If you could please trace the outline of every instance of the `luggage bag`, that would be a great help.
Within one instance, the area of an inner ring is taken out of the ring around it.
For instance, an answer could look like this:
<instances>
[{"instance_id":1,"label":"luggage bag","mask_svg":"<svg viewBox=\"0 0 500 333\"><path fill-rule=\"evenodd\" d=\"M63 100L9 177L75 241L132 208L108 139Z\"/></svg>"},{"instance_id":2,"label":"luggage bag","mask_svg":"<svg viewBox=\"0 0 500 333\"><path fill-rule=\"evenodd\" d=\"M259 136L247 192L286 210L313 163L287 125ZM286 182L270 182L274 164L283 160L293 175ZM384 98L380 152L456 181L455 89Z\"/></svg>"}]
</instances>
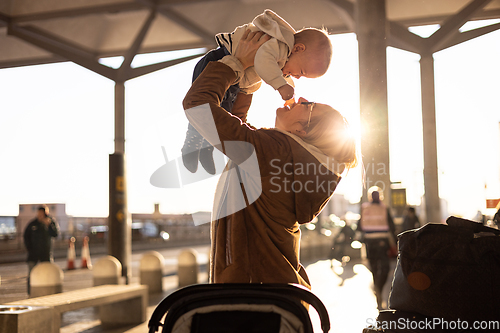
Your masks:
<instances>
[{"instance_id":1,"label":"luggage bag","mask_svg":"<svg viewBox=\"0 0 500 333\"><path fill-rule=\"evenodd\" d=\"M420 228L404 232L399 235L399 256L389 299L389 309L418 313L427 316L441 318L448 320L463 320L472 322L478 320L497 320L500 306L500 289L497 284L500 273L500 230L487 227L479 223L452 216L447 219L447 224L435 224L429 223Z\"/></svg>"}]
</instances>

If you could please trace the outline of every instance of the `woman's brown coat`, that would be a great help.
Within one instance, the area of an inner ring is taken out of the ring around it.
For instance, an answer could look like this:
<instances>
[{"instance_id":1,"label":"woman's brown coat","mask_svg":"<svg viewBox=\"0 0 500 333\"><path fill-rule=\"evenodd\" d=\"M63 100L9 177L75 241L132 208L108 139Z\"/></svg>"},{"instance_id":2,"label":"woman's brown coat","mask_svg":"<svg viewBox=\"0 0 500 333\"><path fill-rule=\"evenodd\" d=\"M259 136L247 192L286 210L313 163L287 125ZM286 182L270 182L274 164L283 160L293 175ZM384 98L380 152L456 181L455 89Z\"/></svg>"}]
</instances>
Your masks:
<instances>
[{"instance_id":1,"label":"woman's brown coat","mask_svg":"<svg viewBox=\"0 0 500 333\"><path fill-rule=\"evenodd\" d=\"M212 219L212 247L210 271L210 281L217 283L298 283L310 288L310 283L304 268L300 263L299 256L301 232L298 225L310 222L323 208L335 190L340 177L320 163L307 147L299 138L274 129L255 129L219 106L225 91L234 81L236 77L232 69L221 62L211 62L196 80L187 94L183 103L186 114L192 125L213 145L224 153L230 160L218 183ZM248 106L249 100L238 103ZM245 111L239 115L244 118ZM216 130L210 129L215 124Z\"/></svg>"}]
</instances>

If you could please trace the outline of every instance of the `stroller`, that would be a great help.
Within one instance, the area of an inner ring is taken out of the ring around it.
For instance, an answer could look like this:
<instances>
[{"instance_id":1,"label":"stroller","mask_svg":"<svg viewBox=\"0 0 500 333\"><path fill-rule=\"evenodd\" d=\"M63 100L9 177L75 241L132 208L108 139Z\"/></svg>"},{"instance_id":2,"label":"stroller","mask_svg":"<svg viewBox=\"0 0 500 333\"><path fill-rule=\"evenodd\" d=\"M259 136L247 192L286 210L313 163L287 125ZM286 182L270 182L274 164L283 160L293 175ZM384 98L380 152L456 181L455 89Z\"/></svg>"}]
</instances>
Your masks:
<instances>
[{"instance_id":1,"label":"stroller","mask_svg":"<svg viewBox=\"0 0 500 333\"><path fill-rule=\"evenodd\" d=\"M312 324L306 307L302 302L309 304L316 310L319 316L323 333L327 333L331 329L327 311L321 300L303 286L292 284L200 284L185 287L176 291L162 300L155 309L148 323L149 333L156 333L160 328L162 333L213 333L218 332L233 333L256 333L293 332L313 333Z\"/></svg>"}]
</instances>

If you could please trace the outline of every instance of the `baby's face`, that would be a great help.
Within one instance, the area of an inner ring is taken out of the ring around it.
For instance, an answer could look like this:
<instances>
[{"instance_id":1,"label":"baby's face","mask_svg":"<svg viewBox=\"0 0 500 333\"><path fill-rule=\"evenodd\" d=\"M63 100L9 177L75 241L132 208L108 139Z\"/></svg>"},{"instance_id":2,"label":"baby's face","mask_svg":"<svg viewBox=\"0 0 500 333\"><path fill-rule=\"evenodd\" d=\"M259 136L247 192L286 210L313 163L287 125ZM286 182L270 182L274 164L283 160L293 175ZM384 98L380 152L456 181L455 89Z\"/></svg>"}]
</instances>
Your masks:
<instances>
[{"instance_id":1,"label":"baby's face","mask_svg":"<svg viewBox=\"0 0 500 333\"><path fill-rule=\"evenodd\" d=\"M285 65L282 69L283 75L289 75L297 79L301 77L316 78L322 76L324 72L319 64L320 62L314 56L311 56L307 50L295 52L293 51Z\"/></svg>"}]
</instances>

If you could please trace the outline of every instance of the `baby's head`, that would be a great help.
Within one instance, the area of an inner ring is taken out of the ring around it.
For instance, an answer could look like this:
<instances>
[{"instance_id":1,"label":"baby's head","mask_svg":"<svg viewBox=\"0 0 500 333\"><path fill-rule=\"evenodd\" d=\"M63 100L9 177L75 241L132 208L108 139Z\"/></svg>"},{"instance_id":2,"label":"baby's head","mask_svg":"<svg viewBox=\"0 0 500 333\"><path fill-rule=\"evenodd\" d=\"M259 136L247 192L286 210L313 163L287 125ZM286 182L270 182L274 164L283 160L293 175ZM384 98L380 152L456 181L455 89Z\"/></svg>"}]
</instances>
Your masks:
<instances>
[{"instance_id":1,"label":"baby's head","mask_svg":"<svg viewBox=\"0 0 500 333\"><path fill-rule=\"evenodd\" d=\"M330 40L326 31L313 28L306 28L299 31L294 35L295 39L294 46L289 57L287 62L282 70L283 74L298 78L302 77L315 78L319 77L326 73L331 61L332 53L332 46Z\"/></svg>"}]
</instances>

